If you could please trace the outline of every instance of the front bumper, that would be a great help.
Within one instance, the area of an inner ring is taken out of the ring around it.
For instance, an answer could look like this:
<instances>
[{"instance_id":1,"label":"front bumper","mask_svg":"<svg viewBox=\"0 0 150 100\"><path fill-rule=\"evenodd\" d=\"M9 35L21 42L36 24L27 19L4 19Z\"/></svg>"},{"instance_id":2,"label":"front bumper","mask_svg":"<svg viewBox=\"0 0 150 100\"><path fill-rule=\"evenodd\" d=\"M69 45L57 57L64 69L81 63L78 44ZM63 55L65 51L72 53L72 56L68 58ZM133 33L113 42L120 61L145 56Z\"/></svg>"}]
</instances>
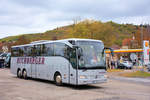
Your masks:
<instances>
[{"instance_id":1,"label":"front bumper","mask_svg":"<svg viewBox=\"0 0 150 100\"><path fill-rule=\"evenodd\" d=\"M101 79L78 79L78 85L93 84L107 83L105 82L107 82L107 78L103 78Z\"/></svg>"}]
</instances>

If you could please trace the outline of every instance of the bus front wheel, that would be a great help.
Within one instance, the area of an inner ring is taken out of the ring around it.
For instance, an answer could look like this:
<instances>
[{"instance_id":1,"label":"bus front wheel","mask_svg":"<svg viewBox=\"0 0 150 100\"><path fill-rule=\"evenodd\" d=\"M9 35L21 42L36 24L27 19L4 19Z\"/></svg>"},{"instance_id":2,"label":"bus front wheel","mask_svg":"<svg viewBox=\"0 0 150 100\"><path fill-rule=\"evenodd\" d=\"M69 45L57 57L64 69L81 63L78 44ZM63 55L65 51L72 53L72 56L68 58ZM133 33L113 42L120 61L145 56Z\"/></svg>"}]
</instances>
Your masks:
<instances>
[{"instance_id":1,"label":"bus front wheel","mask_svg":"<svg viewBox=\"0 0 150 100\"><path fill-rule=\"evenodd\" d=\"M62 78L60 74L56 74L55 77L55 82L57 86L61 86L62 84Z\"/></svg>"}]
</instances>

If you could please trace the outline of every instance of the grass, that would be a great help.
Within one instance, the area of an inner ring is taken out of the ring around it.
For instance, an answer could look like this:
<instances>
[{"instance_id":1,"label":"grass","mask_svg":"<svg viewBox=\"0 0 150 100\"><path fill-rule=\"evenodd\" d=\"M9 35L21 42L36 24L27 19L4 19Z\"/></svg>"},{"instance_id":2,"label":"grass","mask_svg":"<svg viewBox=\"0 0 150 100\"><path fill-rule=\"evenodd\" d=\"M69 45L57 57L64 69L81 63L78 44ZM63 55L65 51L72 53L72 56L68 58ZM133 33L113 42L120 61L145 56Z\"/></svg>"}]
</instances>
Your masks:
<instances>
[{"instance_id":1,"label":"grass","mask_svg":"<svg viewBox=\"0 0 150 100\"><path fill-rule=\"evenodd\" d=\"M142 71L135 71L137 72L131 72L119 74L122 76L127 77L140 77L145 78L150 77L150 73Z\"/></svg>"},{"instance_id":2,"label":"grass","mask_svg":"<svg viewBox=\"0 0 150 100\"><path fill-rule=\"evenodd\" d=\"M107 72L123 72L125 70L119 69L108 69Z\"/></svg>"}]
</instances>

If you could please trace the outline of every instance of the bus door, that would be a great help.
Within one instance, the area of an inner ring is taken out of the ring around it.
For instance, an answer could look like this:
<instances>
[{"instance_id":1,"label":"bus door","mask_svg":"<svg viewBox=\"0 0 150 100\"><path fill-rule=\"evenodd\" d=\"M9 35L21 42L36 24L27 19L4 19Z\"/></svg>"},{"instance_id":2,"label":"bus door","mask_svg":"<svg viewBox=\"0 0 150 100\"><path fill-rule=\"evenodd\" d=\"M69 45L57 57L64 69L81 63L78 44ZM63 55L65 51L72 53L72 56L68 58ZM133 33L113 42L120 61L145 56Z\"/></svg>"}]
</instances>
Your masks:
<instances>
[{"instance_id":1,"label":"bus door","mask_svg":"<svg viewBox=\"0 0 150 100\"><path fill-rule=\"evenodd\" d=\"M70 60L69 73L69 83L72 84L76 85L77 83L77 60L76 53L76 49L72 49L71 47L70 52Z\"/></svg>"}]
</instances>

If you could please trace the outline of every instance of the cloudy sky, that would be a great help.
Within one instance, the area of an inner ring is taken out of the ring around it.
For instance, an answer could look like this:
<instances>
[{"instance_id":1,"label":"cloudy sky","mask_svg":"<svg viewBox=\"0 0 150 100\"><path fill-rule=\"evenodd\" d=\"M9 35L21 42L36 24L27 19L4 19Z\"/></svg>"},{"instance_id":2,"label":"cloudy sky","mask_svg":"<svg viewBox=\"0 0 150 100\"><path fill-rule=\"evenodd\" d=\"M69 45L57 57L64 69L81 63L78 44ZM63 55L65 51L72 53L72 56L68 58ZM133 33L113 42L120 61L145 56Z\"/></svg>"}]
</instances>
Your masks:
<instances>
[{"instance_id":1,"label":"cloudy sky","mask_svg":"<svg viewBox=\"0 0 150 100\"><path fill-rule=\"evenodd\" d=\"M71 24L73 23L73 19L80 18L81 18L81 20L87 19L91 19L100 20L104 22L112 20L118 23L124 23L141 24L141 23L145 24L149 24L150 22L150 0L0 0L0 38L27 33L33 33L42 32L58 27L66 25Z\"/></svg>"}]
</instances>

